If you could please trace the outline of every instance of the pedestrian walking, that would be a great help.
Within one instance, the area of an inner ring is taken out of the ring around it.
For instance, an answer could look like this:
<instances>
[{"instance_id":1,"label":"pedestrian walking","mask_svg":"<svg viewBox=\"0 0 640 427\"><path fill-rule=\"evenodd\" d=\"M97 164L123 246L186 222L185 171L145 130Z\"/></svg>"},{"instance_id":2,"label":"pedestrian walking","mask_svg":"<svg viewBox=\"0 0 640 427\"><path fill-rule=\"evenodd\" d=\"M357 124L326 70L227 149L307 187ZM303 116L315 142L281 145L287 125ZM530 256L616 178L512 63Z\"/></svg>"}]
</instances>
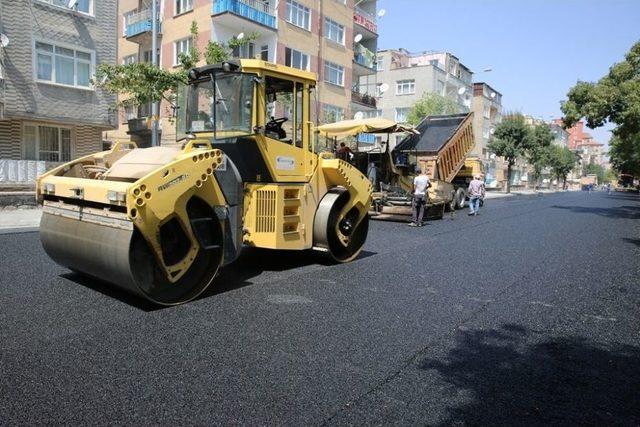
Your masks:
<instances>
[{"instance_id":1,"label":"pedestrian walking","mask_svg":"<svg viewBox=\"0 0 640 427\"><path fill-rule=\"evenodd\" d=\"M610 195L611 193L611 183L607 183L607 194Z\"/></svg>"},{"instance_id":2,"label":"pedestrian walking","mask_svg":"<svg viewBox=\"0 0 640 427\"><path fill-rule=\"evenodd\" d=\"M469 207L469 211L468 215L478 215L480 206L480 201L484 199L485 195L485 187L484 182L480 180L480 175L475 175L473 179L469 184L468 191L468 195L470 200Z\"/></svg>"},{"instance_id":3,"label":"pedestrian walking","mask_svg":"<svg viewBox=\"0 0 640 427\"><path fill-rule=\"evenodd\" d=\"M423 221L427 200L427 190L430 186L430 181L427 175L422 170L418 170L418 174L414 179L412 193L412 221L408 226L419 227L424 225Z\"/></svg>"}]
</instances>

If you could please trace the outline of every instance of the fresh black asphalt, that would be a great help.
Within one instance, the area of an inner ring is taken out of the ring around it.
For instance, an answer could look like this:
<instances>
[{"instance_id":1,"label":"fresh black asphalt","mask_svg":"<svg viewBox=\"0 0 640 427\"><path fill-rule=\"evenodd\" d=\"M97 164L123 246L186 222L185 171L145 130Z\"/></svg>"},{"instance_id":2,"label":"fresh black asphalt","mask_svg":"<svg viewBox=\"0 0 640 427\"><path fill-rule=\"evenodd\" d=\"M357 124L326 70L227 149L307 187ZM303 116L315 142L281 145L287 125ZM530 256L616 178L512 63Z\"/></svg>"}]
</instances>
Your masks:
<instances>
[{"instance_id":1,"label":"fresh black asphalt","mask_svg":"<svg viewBox=\"0 0 640 427\"><path fill-rule=\"evenodd\" d=\"M541 196L489 200L478 218L461 213L416 229L389 222L372 222L365 250L357 261L342 266L320 261L316 254L247 250L238 262L223 271L214 290L198 300L179 307L159 309L53 264L42 251L37 232L0 235L0 425L27 424L216 424L355 425L543 424L640 425L640 197L636 195L575 192Z\"/></svg>"}]
</instances>

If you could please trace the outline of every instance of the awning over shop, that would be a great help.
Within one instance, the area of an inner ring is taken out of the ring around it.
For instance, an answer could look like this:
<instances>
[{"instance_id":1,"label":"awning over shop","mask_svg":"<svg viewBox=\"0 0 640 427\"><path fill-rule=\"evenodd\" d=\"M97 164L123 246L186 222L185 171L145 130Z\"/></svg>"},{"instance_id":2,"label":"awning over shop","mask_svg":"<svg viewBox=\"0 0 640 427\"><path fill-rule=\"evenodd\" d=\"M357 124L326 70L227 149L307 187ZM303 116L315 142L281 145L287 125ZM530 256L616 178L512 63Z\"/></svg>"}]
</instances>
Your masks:
<instances>
[{"instance_id":1,"label":"awning over shop","mask_svg":"<svg viewBox=\"0 0 640 427\"><path fill-rule=\"evenodd\" d=\"M367 119L360 119L346 120L319 126L317 129L321 134L332 137L354 136L361 133L389 133L408 132L416 135L420 134L414 127L400 124L394 121L382 118L369 118Z\"/></svg>"}]
</instances>

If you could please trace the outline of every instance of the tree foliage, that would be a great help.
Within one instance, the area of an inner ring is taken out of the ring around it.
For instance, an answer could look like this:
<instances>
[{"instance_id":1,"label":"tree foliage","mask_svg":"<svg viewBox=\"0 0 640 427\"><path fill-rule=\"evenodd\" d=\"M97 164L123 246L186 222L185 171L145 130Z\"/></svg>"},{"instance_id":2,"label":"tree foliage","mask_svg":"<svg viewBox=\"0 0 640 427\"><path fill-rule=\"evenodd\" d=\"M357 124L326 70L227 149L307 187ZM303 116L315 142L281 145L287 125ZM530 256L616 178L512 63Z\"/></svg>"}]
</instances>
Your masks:
<instances>
[{"instance_id":1,"label":"tree foliage","mask_svg":"<svg viewBox=\"0 0 640 427\"><path fill-rule=\"evenodd\" d=\"M525 145L526 156L533 169L534 186L536 185L540 178L544 168L550 165L550 157L552 154L550 148L554 137L549 126L545 123L541 123L536 125L531 129Z\"/></svg>"},{"instance_id":2,"label":"tree foliage","mask_svg":"<svg viewBox=\"0 0 640 427\"><path fill-rule=\"evenodd\" d=\"M510 192L511 170L517 159L526 153L526 149L529 143L530 130L523 116L518 113L513 113L505 116L501 122L495 127L493 135L487 145L488 151L504 158L507 163L507 192Z\"/></svg>"},{"instance_id":3,"label":"tree foliage","mask_svg":"<svg viewBox=\"0 0 640 427\"><path fill-rule=\"evenodd\" d=\"M548 148L549 158L549 164L558 182L562 180L563 182L563 187L566 186L566 179L568 175L575 167L577 163L577 155L566 147L554 145L552 145Z\"/></svg>"},{"instance_id":4,"label":"tree foliage","mask_svg":"<svg viewBox=\"0 0 640 427\"><path fill-rule=\"evenodd\" d=\"M413 125L419 124L425 117L433 115L453 114L460 113L460 106L453 100L436 93L424 93L420 100L418 100L411 109L407 116L407 122Z\"/></svg>"},{"instance_id":5,"label":"tree foliage","mask_svg":"<svg viewBox=\"0 0 640 427\"><path fill-rule=\"evenodd\" d=\"M565 126L570 127L584 117L589 128L597 128L610 121L616 125L613 131L614 136L610 142L611 149L609 153L612 165L620 172L640 175L640 42L636 42L625 56L625 61L615 64L610 68L609 73L596 82L587 82L579 81L568 93L568 99L561 104Z\"/></svg>"}]
</instances>

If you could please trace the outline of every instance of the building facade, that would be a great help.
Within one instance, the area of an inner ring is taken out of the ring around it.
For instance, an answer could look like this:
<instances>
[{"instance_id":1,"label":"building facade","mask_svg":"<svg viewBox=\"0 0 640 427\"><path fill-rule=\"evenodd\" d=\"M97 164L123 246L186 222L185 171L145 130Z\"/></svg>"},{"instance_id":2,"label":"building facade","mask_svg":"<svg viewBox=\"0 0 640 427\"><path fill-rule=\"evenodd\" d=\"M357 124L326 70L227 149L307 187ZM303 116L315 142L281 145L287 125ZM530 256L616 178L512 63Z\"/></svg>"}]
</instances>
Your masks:
<instances>
[{"instance_id":1,"label":"building facade","mask_svg":"<svg viewBox=\"0 0 640 427\"><path fill-rule=\"evenodd\" d=\"M437 93L453 100L458 104L462 112L470 111L472 95L472 72L453 55L447 52L428 52L417 54L410 53L404 49L380 50L377 54L376 64L378 72L376 76L376 111L370 114L405 123L410 110L425 93ZM395 139L393 135L390 139L391 145L395 146Z\"/></svg>"},{"instance_id":2,"label":"building facade","mask_svg":"<svg viewBox=\"0 0 640 427\"><path fill-rule=\"evenodd\" d=\"M74 8L70 9L67 2L56 0L30 0L26 1L0 0L0 32L6 36L9 42L4 48L0 48L0 72L2 76L2 104L0 112L0 179L7 181L31 181L48 167L102 149L102 132L115 127L116 123L112 108L115 103L115 97L95 88L92 81L96 65L105 62L114 64L116 57L116 0L79 0Z\"/></svg>"},{"instance_id":3,"label":"building facade","mask_svg":"<svg viewBox=\"0 0 640 427\"><path fill-rule=\"evenodd\" d=\"M318 76L314 107L314 117L325 122L351 117L358 111L375 109L375 99L367 95L366 87L359 84L375 78L375 53L377 46L377 0L159 0L159 62L163 68L171 70L177 66L179 53L188 51L193 42L190 33L191 23L196 21L199 31L197 42L199 51L203 53L209 42L227 43L235 38L251 36L251 40L232 52L235 58L256 58L313 72ZM122 63L138 61L151 61L151 0L121 0L119 4L120 30L118 61ZM114 141L131 139L144 146L150 144L150 106L140 106L119 112L119 130L107 133L107 139ZM160 107L160 128L162 144L175 143L175 126L171 104L163 100ZM204 65L203 58L198 65Z\"/></svg>"},{"instance_id":4,"label":"building facade","mask_svg":"<svg viewBox=\"0 0 640 427\"><path fill-rule=\"evenodd\" d=\"M500 188L504 186L506 178L506 166L503 160L488 152L487 146L496 125L501 121L502 115L502 94L486 83L482 82L475 82L473 85L473 93L472 110L474 114L473 125L475 143L474 147L469 156L476 158L483 162L485 173L485 183L488 188Z\"/></svg>"}]
</instances>

